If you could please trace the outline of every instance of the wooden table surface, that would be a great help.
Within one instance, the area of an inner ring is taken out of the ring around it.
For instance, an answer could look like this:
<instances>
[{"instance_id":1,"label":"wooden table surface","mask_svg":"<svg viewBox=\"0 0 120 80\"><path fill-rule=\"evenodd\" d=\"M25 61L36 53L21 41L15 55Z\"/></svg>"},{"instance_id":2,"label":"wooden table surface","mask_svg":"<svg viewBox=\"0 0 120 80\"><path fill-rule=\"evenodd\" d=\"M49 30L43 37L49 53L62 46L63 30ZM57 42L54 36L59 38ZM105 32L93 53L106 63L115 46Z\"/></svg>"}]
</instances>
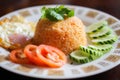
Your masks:
<instances>
[{"instance_id":1,"label":"wooden table surface","mask_svg":"<svg viewBox=\"0 0 120 80\"><path fill-rule=\"evenodd\" d=\"M103 11L114 16L119 19L120 19L120 0L0 0L0 17L10 12L23 8L34 6L40 5L51 4L64 4L75 5L88 7ZM114 68L110 70L103 73L88 77L84 78L76 79L74 80L120 80L120 65L119 65ZM0 80L44 80L42 79L38 79L27 77L12 73L1 68L0 69Z\"/></svg>"}]
</instances>

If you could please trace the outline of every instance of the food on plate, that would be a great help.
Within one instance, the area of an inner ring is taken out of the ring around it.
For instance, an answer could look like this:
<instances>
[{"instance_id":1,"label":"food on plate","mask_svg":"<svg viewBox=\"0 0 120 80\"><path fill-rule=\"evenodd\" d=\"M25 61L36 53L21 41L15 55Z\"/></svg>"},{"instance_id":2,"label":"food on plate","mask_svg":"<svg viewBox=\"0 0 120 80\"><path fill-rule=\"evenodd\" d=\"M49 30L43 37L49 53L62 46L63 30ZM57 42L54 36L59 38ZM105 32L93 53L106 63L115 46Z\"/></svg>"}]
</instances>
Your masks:
<instances>
[{"instance_id":1,"label":"food on plate","mask_svg":"<svg viewBox=\"0 0 120 80\"><path fill-rule=\"evenodd\" d=\"M86 46L87 44L87 40L85 31L85 27L80 19L73 15L69 16L68 17L68 13L69 15L73 13L73 12L69 10L67 12L66 8L59 6L61 7L51 8L43 8L44 10L44 12L41 19L38 22L36 27L35 34L33 38L33 43L37 45L41 44L45 44L53 46L58 48L64 52L66 54L68 54L74 50L78 49L80 45ZM56 9L56 13L55 11ZM52 11L49 11L50 10Z\"/></svg>"},{"instance_id":2,"label":"food on plate","mask_svg":"<svg viewBox=\"0 0 120 80\"><path fill-rule=\"evenodd\" d=\"M0 21L0 46L4 47L4 48L8 49L12 50L10 49L14 49L24 46L26 43L27 45L27 43L33 36L34 35L35 23L31 22L29 22L26 20L21 16L13 16L10 18L5 18L1 20Z\"/></svg>"},{"instance_id":3,"label":"food on plate","mask_svg":"<svg viewBox=\"0 0 120 80\"><path fill-rule=\"evenodd\" d=\"M41 61L42 62L46 65L50 67L60 67L66 63L67 59L65 54L60 50L54 47L46 45L41 45L37 47L37 51L36 52L38 57Z\"/></svg>"},{"instance_id":4,"label":"food on plate","mask_svg":"<svg viewBox=\"0 0 120 80\"><path fill-rule=\"evenodd\" d=\"M22 64L30 64L31 63L28 59L23 52L23 50L21 49L14 49L16 50L12 50L9 56L9 58L12 62Z\"/></svg>"},{"instance_id":5,"label":"food on plate","mask_svg":"<svg viewBox=\"0 0 120 80\"><path fill-rule=\"evenodd\" d=\"M105 20L101 21L100 21L91 25L87 28L87 32L90 38L92 38L91 41L92 43L97 44L102 44L100 45L109 44L113 44L118 38L116 34L112 31L110 27L108 27L108 25L107 21L103 21Z\"/></svg>"},{"instance_id":6,"label":"food on plate","mask_svg":"<svg viewBox=\"0 0 120 80\"><path fill-rule=\"evenodd\" d=\"M47 45L43 45L43 44L38 46L30 44L28 45L23 49L18 49L11 51L10 56L11 57L9 57L11 61L16 63L23 64L35 64L39 66L49 67L56 68L60 67L64 65L66 63L67 59L66 55L60 50L54 47Z\"/></svg>"},{"instance_id":7,"label":"food on plate","mask_svg":"<svg viewBox=\"0 0 120 80\"><path fill-rule=\"evenodd\" d=\"M113 43L114 43L116 42L118 38L116 34L112 31L110 27L108 27L107 21L100 21L96 23L91 24L93 25L88 26L87 30L87 34L89 37L91 41L91 42L92 43L87 46L80 46L80 47L79 49L74 51L71 53L70 54L70 58L73 62L78 63L86 63L94 60L97 59L108 52L110 52L113 47Z\"/></svg>"},{"instance_id":8,"label":"food on plate","mask_svg":"<svg viewBox=\"0 0 120 80\"><path fill-rule=\"evenodd\" d=\"M4 19L0 21L0 32L1 30L0 39L0 46L4 47L4 48L12 50L9 55L9 59L13 62L21 64L33 64L38 66L56 68L62 67L63 65L67 63L67 58L68 58L75 63L79 64L86 63L90 62L99 58L103 55L109 52L110 52L113 47L113 44L117 41L118 37L117 36L108 25L107 21L99 21L87 27L85 27L81 20L78 17L74 16L74 11L64 7L65 6L58 6L60 7L49 8L43 7L42 10L42 14L37 24L27 21L22 17L20 16L15 16L9 19Z\"/></svg>"},{"instance_id":9,"label":"food on plate","mask_svg":"<svg viewBox=\"0 0 120 80\"><path fill-rule=\"evenodd\" d=\"M89 45L88 48L99 51L99 52L106 53L110 51L113 47L113 45L109 44L106 44L102 45Z\"/></svg>"}]
</instances>

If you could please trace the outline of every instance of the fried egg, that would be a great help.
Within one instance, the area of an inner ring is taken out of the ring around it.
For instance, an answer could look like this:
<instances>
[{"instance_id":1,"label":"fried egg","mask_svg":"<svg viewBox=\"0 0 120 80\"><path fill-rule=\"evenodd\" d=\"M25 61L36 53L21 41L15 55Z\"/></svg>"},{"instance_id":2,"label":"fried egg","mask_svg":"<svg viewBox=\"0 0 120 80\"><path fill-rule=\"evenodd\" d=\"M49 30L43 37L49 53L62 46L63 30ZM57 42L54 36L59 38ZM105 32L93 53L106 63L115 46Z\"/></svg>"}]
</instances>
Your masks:
<instances>
[{"instance_id":1,"label":"fried egg","mask_svg":"<svg viewBox=\"0 0 120 80\"><path fill-rule=\"evenodd\" d=\"M28 21L23 18L24 17L18 16L12 16L14 17L9 18L11 19L5 18L4 19L0 21L0 46L5 48L8 49L13 49L21 47L28 43L28 42L33 36L34 35L35 23L31 22Z\"/></svg>"}]
</instances>

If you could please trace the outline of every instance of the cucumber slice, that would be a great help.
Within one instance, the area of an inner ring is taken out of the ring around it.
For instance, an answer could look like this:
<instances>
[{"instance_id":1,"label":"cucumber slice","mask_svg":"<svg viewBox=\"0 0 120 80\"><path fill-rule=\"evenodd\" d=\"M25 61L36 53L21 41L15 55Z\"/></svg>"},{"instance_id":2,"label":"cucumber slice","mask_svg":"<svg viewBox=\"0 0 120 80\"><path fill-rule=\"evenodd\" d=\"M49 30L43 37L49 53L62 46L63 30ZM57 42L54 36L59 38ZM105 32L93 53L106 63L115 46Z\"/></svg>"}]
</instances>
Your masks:
<instances>
[{"instance_id":1,"label":"cucumber slice","mask_svg":"<svg viewBox=\"0 0 120 80\"><path fill-rule=\"evenodd\" d=\"M98 56L92 55L91 55L87 57L82 55L82 54L81 50L75 50L77 51L73 51L70 55L70 59L74 62L83 64L81 63L87 63L94 60L98 58Z\"/></svg>"},{"instance_id":2,"label":"cucumber slice","mask_svg":"<svg viewBox=\"0 0 120 80\"><path fill-rule=\"evenodd\" d=\"M77 51L73 51L70 55L70 59L73 61L77 63L85 63L90 62L89 58L85 56L82 55L80 50L75 50Z\"/></svg>"},{"instance_id":3,"label":"cucumber slice","mask_svg":"<svg viewBox=\"0 0 120 80\"><path fill-rule=\"evenodd\" d=\"M87 31L85 32L90 33L94 33L102 29L103 27L108 25L107 21L101 21L96 23L95 23L87 27Z\"/></svg>"},{"instance_id":4,"label":"cucumber slice","mask_svg":"<svg viewBox=\"0 0 120 80\"><path fill-rule=\"evenodd\" d=\"M106 53L110 51L111 50L113 46L109 44L105 44L107 45L89 45L88 48L98 51L103 52L101 53Z\"/></svg>"},{"instance_id":5,"label":"cucumber slice","mask_svg":"<svg viewBox=\"0 0 120 80\"><path fill-rule=\"evenodd\" d=\"M103 55L103 53L96 50L91 49L87 47L81 46L80 45L81 54L85 56L89 56L88 57L92 55L97 56L95 57L99 57Z\"/></svg>"},{"instance_id":6,"label":"cucumber slice","mask_svg":"<svg viewBox=\"0 0 120 80\"><path fill-rule=\"evenodd\" d=\"M100 56L99 57L94 55L92 55L88 57L90 61L92 61L98 59Z\"/></svg>"},{"instance_id":7,"label":"cucumber slice","mask_svg":"<svg viewBox=\"0 0 120 80\"><path fill-rule=\"evenodd\" d=\"M89 35L91 38L95 39L107 36L107 35L112 34L112 30L106 26L103 26L105 27L101 29L101 30Z\"/></svg>"},{"instance_id":8,"label":"cucumber slice","mask_svg":"<svg viewBox=\"0 0 120 80\"><path fill-rule=\"evenodd\" d=\"M112 44L118 39L117 35L115 35L111 34L111 35L106 36L102 38L96 39L94 39L91 41L95 44L102 44L100 45L108 44Z\"/></svg>"},{"instance_id":9,"label":"cucumber slice","mask_svg":"<svg viewBox=\"0 0 120 80\"><path fill-rule=\"evenodd\" d=\"M97 44L95 45L89 45L88 47L82 46L80 46L79 50L73 51L70 55L70 59L77 63L86 63L94 60L97 59L103 55L111 50L113 46L112 44L118 39L118 36L113 32L111 28L107 27L107 25L108 25L106 21L101 21L99 22L98 22L89 26L87 29L87 32L90 38L91 38L91 42L94 44Z\"/></svg>"}]
</instances>

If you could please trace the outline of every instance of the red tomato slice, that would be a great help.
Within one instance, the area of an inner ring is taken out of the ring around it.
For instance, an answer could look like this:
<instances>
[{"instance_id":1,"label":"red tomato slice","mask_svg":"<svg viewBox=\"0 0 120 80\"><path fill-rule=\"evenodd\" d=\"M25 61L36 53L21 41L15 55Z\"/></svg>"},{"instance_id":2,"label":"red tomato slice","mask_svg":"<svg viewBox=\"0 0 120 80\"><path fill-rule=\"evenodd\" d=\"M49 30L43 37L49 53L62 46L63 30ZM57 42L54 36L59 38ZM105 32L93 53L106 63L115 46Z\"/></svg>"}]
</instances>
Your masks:
<instances>
[{"instance_id":1,"label":"red tomato slice","mask_svg":"<svg viewBox=\"0 0 120 80\"><path fill-rule=\"evenodd\" d=\"M37 46L30 44L26 46L24 50L25 55L27 56L30 61L37 65L44 66L45 66L43 62L40 60L39 59L36 54L36 52Z\"/></svg>"},{"instance_id":2,"label":"red tomato slice","mask_svg":"<svg viewBox=\"0 0 120 80\"><path fill-rule=\"evenodd\" d=\"M51 46L45 45L41 45L37 47L37 52L36 50L37 55L41 61L42 62L50 67L55 67L53 68L57 67L60 67L65 64L67 60L66 56L63 52L56 48Z\"/></svg>"},{"instance_id":3,"label":"red tomato slice","mask_svg":"<svg viewBox=\"0 0 120 80\"><path fill-rule=\"evenodd\" d=\"M9 56L10 60L13 62L21 64L30 64L31 63L28 59L23 52L23 50L22 49L19 49L11 51L10 55Z\"/></svg>"}]
</instances>

